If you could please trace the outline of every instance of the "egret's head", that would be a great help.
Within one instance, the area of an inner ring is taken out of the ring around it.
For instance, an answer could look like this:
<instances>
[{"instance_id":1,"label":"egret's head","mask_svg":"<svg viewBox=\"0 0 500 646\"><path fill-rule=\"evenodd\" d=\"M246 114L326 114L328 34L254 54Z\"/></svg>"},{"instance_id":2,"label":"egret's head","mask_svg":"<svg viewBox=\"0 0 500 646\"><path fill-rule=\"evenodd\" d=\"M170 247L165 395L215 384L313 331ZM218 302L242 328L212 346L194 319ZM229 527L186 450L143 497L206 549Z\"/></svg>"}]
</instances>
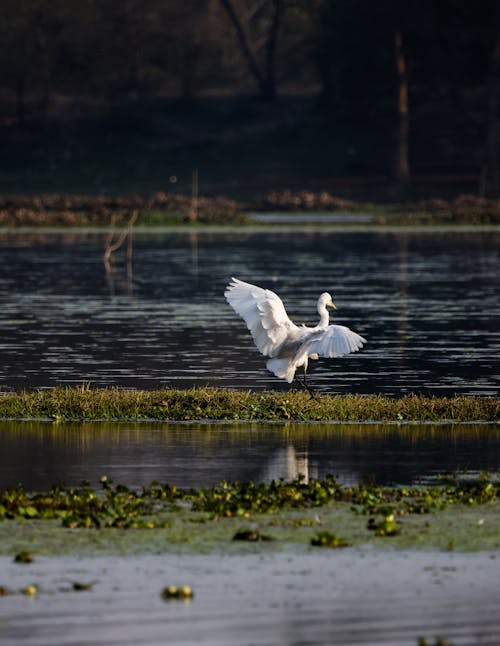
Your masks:
<instances>
[{"instance_id":1,"label":"egret's head","mask_svg":"<svg viewBox=\"0 0 500 646\"><path fill-rule=\"evenodd\" d=\"M325 292L320 295L318 302L318 309L323 308L330 307L336 310L336 306L333 301L332 296L327 292Z\"/></svg>"}]
</instances>

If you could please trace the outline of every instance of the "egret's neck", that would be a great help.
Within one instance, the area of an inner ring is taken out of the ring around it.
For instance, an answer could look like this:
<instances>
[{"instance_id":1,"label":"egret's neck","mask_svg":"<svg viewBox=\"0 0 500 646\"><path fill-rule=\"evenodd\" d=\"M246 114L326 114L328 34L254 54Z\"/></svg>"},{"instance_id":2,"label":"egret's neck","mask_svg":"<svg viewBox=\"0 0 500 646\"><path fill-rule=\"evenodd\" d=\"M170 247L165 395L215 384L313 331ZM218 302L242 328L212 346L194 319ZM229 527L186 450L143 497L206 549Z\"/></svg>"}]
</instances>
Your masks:
<instances>
[{"instance_id":1,"label":"egret's neck","mask_svg":"<svg viewBox=\"0 0 500 646\"><path fill-rule=\"evenodd\" d=\"M329 322L329 314L327 309L326 306L321 306L319 307L318 308L318 312L320 317L320 321L319 322L318 327L325 328L328 326Z\"/></svg>"}]
</instances>

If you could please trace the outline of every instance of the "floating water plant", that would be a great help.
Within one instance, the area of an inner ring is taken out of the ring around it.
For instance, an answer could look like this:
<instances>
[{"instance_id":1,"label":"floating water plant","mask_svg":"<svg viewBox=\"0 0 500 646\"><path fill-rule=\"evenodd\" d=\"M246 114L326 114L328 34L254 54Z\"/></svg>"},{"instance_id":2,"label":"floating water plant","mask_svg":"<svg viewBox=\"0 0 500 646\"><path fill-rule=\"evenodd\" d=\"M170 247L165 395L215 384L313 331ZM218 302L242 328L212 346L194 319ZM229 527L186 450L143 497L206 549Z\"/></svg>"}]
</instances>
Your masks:
<instances>
[{"instance_id":1,"label":"floating water plant","mask_svg":"<svg viewBox=\"0 0 500 646\"><path fill-rule=\"evenodd\" d=\"M244 529L236 532L231 540L236 541L246 541L250 542L265 541L273 541L276 539L269 535L261 534L258 530L248 529Z\"/></svg>"},{"instance_id":2,"label":"floating water plant","mask_svg":"<svg viewBox=\"0 0 500 646\"><path fill-rule=\"evenodd\" d=\"M101 480L101 490L94 490L85 482L79 487L54 486L48 493L29 493L21 486L10 490L0 491L0 520L25 519L25 508L30 507L37 512L30 516L31 521L59 519L66 528L98 528L143 529L168 528L170 522L160 514L184 509L196 512L204 512L212 519L250 516L254 514L276 513L286 509L304 509L328 506L347 502L356 513L387 518L391 516L411 514L423 514L444 509L452 504L476 505L498 501L500 483L485 476L475 479L462 480L456 477L442 480L440 484L426 487L411 487L341 486L333 476L327 476L323 479L306 481L302 477L290 482L281 480L268 483L238 482L232 484L225 482L211 488L181 489L165 484L154 483L140 490L134 490L122 485L115 485L106 479ZM19 552L19 562L30 557L28 553ZM198 521L207 519L196 517Z\"/></svg>"},{"instance_id":3,"label":"floating water plant","mask_svg":"<svg viewBox=\"0 0 500 646\"><path fill-rule=\"evenodd\" d=\"M332 533L328 531L324 530L317 533L311 540L311 545L321 547L338 548L349 547L351 544L343 538L339 537Z\"/></svg>"},{"instance_id":4,"label":"floating water plant","mask_svg":"<svg viewBox=\"0 0 500 646\"><path fill-rule=\"evenodd\" d=\"M90 591L93 587L93 582L81 582L77 581L72 583L72 589L75 591Z\"/></svg>"},{"instance_id":5,"label":"floating water plant","mask_svg":"<svg viewBox=\"0 0 500 646\"><path fill-rule=\"evenodd\" d=\"M165 600L189 600L193 598L194 594L192 588L188 585L181 586L169 585L162 590L161 597Z\"/></svg>"},{"instance_id":6,"label":"floating water plant","mask_svg":"<svg viewBox=\"0 0 500 646\"><path fill-rule=\"evenodd\" d=\"M373 518L370 518L367 525L367 528L374 531L376 536L396 536L401 534L401 530L399 524L395 520L393 514L389 514L381 520L378 521Z\"/></svg>"}]
</instances>

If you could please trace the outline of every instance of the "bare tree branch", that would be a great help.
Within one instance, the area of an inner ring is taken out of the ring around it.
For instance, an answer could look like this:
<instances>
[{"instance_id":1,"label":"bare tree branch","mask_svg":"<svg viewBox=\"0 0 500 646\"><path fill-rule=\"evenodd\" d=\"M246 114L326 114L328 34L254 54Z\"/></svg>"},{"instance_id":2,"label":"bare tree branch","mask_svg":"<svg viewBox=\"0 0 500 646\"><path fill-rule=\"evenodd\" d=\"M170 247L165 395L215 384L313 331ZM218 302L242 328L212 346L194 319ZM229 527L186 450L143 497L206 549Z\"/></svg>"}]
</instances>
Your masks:
<instances>
[{"instance_id":1,"label":"bare tree branch","mask_svg":"<svg viewBox=\"0 0 500 646\"><path fill-rule=\"evenodd\" d=\"M248 9L246 13L246 18L247 20L251 20L255 16L266 6L267 2L267 0L261 0L260 2L256 2L253 6Z\"/></svg>"},{"instance_id":2,"label":"bare tree branch","mask_svg":"<svg viewBox=\"0 0 500 646\"><path fill-rule=\"evenodd\" d=\"M220 0L228 15L234 27L244 56L250 71L257 83L261 96L267 100L274 100L276 93L275 58L277 37L281 21L283 6L282 0L263 0L254 4L249 8L244 7L241 0ZM271 7L271 16L269 29L253 38L251 27L252 20L266 7ZM257 55L262 48L266 50L264 61L260 65Z\"/></svg>"},{"instance_id":3,"label":"bare tree branch","mask_svg":"<svg viewBox=\"0 0 500 646\"><path fill-rule=\"evenodd\" d=\"M104 262L107 267L110 262L111 254L120 248L125 240L130 234L133 227L138 217L139 213L136 209L132 214L126 227L120 234L114 242L113 241L115 235L114 226L116 219L116 217L114 213L111 220L111 229L108 235L105 243Z\"/></svg>"}]
</instances>

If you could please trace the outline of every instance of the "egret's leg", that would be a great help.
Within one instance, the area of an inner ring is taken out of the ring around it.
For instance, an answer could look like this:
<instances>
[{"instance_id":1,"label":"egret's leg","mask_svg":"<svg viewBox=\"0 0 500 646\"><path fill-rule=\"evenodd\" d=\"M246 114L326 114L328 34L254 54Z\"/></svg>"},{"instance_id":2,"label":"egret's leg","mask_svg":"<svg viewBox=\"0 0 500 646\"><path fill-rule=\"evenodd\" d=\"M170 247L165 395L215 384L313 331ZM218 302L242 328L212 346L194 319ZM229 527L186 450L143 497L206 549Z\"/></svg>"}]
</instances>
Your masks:
<instances>
[{"instance_id":1,"label":"egret's leg","mask_svg":"<svg viewBox=\"0 0 500 646\"><path fill-rule=\"evenodd\" d=\"M304 368L304 384L308 392L313 399L316 399L316 395L315 390L311 387L309 385L307 381L307 366L305 363Z\"/></svg>"},{"instance_id":2,"label":"egret's leg","mask_svg":"<svg viewBox=\"0 0 500 646\"><path fill-rule=\"evenodd\" d=\"M313 389L308 385L307 380L307 369L305 365L303 367L304 374L303 375L303 380L302 380L297 376L295 376L295 378L300 385L309 393L311 397L315 399L315 394Z\"/></svg>"}]
</instances>

